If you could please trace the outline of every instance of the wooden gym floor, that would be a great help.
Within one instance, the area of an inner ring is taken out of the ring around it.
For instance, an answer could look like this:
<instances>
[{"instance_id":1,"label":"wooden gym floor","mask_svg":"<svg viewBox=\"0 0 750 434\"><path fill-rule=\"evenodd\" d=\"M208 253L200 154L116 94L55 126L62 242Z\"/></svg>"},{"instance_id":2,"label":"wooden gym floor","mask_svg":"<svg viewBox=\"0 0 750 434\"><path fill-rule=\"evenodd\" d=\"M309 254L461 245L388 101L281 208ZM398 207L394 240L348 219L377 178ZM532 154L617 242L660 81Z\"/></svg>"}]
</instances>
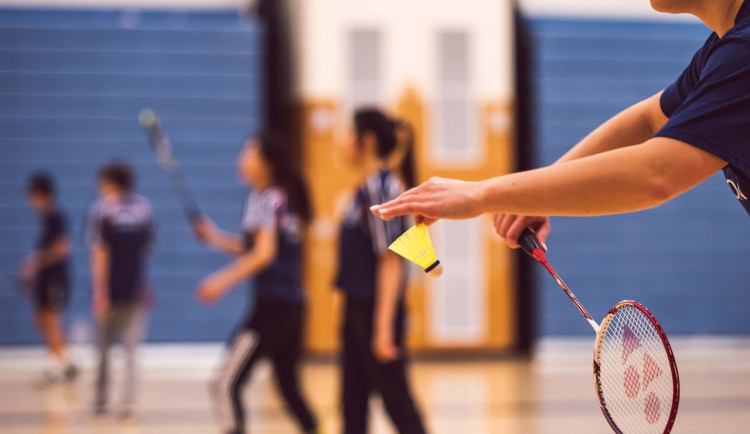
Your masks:
<instances>
[{"instance_id":1,"label":"wooden gym floor","mask_svg":"<svg viewBox=\"0 0 750 434\"><path fill-rule=\"evenodd\" d=\"M598 409L591 374L591 339L544 341L533 361L416 362L412 365L413 385L431 432L469 434L500 433L508 434L563 433L579 434L611 432ZM60 385L41 390L31 385L42 367L42 351L37 348L0 350L0 432L4 434L98 433L199 434L216 432L208 402L207 383L221 348L216 345L184 346L145 346L141 359L142 375L135 423L120 424L115 417L95 418L91 415L92 366L90 350L79 348L76 352L84 373L76 384L69 386ZM682 383L682 401L674 433L747 433L750 420L750 340L712 338L674 339ZM296 433L268 379L269 366L261 365L246 391L250 433ZM335 365L327 363L308 363L303 370L305 390L328 433L339 433L337 397L338 389L338 372ZM373 402L373 434L393 432L378 402Z\"/></svg>"}]
</instances>

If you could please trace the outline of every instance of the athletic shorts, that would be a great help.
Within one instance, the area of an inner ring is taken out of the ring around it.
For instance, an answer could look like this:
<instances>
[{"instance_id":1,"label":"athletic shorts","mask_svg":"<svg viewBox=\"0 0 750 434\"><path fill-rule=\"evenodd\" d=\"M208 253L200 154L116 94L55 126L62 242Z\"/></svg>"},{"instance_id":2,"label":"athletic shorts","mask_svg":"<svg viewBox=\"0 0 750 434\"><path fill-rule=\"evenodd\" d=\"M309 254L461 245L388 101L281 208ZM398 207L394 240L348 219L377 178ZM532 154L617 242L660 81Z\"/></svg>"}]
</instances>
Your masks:
<instances>
[{"instance_id":1,"label":"athletic shorts","mask_svg":"<svg viewBox=\"0 0 750 434\"><path fill-rule=\"evenodd\" d=\"M67 279L63 278L47 277L38 277L34 285L33 298L35 308L48 309L59 311L65 308L67 304L69 296L69 285Z\"/></svg>"}]
</instances>

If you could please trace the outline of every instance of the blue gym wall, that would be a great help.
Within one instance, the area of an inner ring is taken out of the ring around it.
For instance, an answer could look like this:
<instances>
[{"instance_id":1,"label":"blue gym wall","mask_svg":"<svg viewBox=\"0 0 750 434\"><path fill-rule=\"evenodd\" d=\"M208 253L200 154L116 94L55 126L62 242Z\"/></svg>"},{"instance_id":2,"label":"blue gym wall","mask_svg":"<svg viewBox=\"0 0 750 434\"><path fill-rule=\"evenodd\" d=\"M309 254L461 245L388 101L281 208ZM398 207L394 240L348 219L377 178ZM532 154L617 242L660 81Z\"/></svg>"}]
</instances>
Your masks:
<instances>
[{"instance_id":1,"label":"blue gym wall","mask_svg":"<svg viewBox=\"0 0 750 434\"><path fill-rule=\"evenodd\" d=\"M85 210L95 197L95 179L98 166L113 158L126 158L138 171L138 191L152 201L156 213L159 241L151 262L150 278L157 293L147 337L152 341L199 341L225 339L245 307L245 290L235 291L220 305L208 308L196 303L193 292L198 280L227 261L193 241L166 177L156 164L136 119L142 107L154 107L173 142L175 153L204 212L224 228L237 231L246 189L237 182L235 160L244 136L258 128L261 121L261 28L255 20L230 12L161 12L0 9L0 277L0 345L39 342L30 322L31 306L15 285L18 264L33 245L37 227L36 217L26 208L24 186L27 176L36 169L49 169L58 180L61 204L68 217L74 240L74 289L67 322L80 332L89 321L90 291L87 256L81 235Z\"/></svg>"},{"instance_id":2,"label":"blue gym wall","mask_svg":"<svg viewBox=\"0 0 750 434\"><path fill-rule=\"evenodd\" d=\"M669 334L750 334L747 309L750 304L750 220L731 193L722 176L717 175L686 194L656 209L622 216L587 218L553 218L553 231L548 242L550 261L594 317L600 319L614 303L623 299L636 299L649 307L660 319ZM533 123L538 146L535 165L551 164L596 126L624 108L657 92L671 83L683 70L710 32L700 24L684 23L532 18L528 20L535 45L533 80L535 115ZM591 334L590 328L552 280L538 269L540 328L543 335Z\"/></svg>"}]
</instances>

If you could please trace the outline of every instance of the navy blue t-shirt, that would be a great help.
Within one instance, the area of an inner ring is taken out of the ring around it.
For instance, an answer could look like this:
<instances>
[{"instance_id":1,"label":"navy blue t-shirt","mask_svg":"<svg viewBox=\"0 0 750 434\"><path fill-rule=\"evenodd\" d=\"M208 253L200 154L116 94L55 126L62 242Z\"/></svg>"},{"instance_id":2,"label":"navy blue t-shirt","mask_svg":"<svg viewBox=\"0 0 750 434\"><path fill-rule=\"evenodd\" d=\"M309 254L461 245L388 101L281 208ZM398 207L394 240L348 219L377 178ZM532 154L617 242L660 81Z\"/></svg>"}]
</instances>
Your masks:
<instances>
[{"instance_id":1,"label":"navy blue t-shirt","mask_svg":"<svg viewBox=\"0 0 750 434\"><path fill-rule=\"evenodd\" d=\"M145 282L145 263L154 241L154 224L152 207L148 201L140 195L129 193L120 200L99 200L92 205L89 211L86 230L87 242L91 245L100 242L106 246L109 252L109 265L108 288L110 301L113 305L136 303L142 299Z\"/></svg>"},{"instance_id":2,"label":"navy blue t-shirt","mask_svg":"<svg viewBox=\"0 0 750 434\"><path fill-rule=\"evenodd\" d=\"M690 64L675 82L665 89L660 102L662 111L669 118L668 123L655 135L679 140L700 148L727 162L724 172L732 192L750 215L750 126L750 1L746 1L739 11L733 27L720 39L716 33L712 34L694 56Z\"/></svg>"},{"instance_id":3,"label":"navy blue t-shirt","mask_svg":"<svg viewBox=\"0 0 750 434\"><path fill-rule=\"evenodd\" d=\"M45 250L51 247L62 238L67 237L67 226L65 218L63 214L60 210L55 209L43 215L41 219L41 230L36 245L37 250ZM38 270L37 277L40 281L45 282L53 281L58 282L67 283L68 279L68 258L67 256L61 260L46 266Z\"/></svg>"},{"instance_id":4,"label":"navy blue t-shirt","mask_svg":"<svg viewBox=\"0 0 750 434\"><path fill-rule=\"evenodd\" d=\"M292 209L283 188L272 187L265 190L251 192L247 202L242 224L243 231L245 238L245 246L249 251L253 246L256 233L260 230L267 230L276 234L277 247L275 260L254 278L256 298L280 300L302 303L305 301L302 278L302 251L303 225L301 220Z\"/></svg>"},{"instance_id":5,"label":"navy blue t-shirt","mask_svg":"<svg viewBox=\"0 0 750 434\"><path fill-rule=\"evenodd\" d=\"M335 286L352 298L365 301L373 301L376 295L377 265L381 256L388 252L388 246L400 236L408 227L406 217L398 217L385 221L369 212L371 206L393 200L405 191L403 182L390 171L381 171L371 175L358 187L346 213L339 232L338 261L339 266ZM406 282L406 273L403 274L401 293L403 297ZM405 268L405 260L401 263Z\"/></svg>"}]
</instances>

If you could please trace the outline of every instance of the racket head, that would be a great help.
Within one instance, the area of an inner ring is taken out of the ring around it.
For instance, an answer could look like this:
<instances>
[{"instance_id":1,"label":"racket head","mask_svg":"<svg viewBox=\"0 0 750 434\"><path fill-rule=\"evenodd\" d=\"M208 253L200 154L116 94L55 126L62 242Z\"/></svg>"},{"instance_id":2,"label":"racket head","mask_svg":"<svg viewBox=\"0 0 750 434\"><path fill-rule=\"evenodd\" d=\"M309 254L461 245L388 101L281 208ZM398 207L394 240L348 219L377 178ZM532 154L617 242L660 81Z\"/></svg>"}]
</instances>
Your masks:
<instances>
[{"instance_id":1,"label":"racket head","mask_svg":"<svg viewBox=\"0 0 750 434\"><path fill-rule=\"evenodd\" d=\"M627 300L619 303L610 310L602 322L597 338L594 355L594 370L597 392L603 413L613 430L618 433L639 433L652 434L670 433L676 419L680 397L679 376L672 348L664 331L656 318L642 304Z\"/></svg>"},{"instance_id":2,"label":"racket head","mask_svg":"<svg viewBox=\"0 0 750 434\"><path fill-rule=\"evenodd\" d=\"M171 143L162 128L161 123L159 118L153 110L149 108L144 108L139 114L139 122L145 130L147 134L149 143L157 158L157 162L167 170L174 170L175 162L172 152Z\"/></svg>"}]
</instances>

